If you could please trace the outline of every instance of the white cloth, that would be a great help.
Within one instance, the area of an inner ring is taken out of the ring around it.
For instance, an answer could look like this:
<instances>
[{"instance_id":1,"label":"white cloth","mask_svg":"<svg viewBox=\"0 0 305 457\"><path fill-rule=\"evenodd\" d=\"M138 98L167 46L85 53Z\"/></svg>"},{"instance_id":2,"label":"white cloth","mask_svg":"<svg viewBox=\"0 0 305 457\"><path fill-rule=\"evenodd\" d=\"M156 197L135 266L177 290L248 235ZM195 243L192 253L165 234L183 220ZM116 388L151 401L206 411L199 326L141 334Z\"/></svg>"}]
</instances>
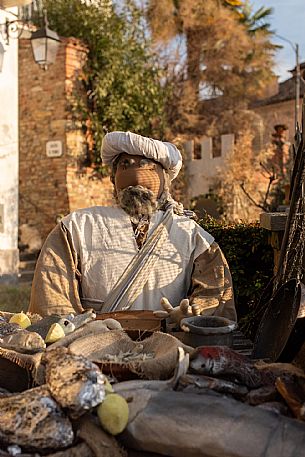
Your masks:
<instances>
[{"instance_id":1,"label":"white cloth","mask_svg":"<svg viewBox=\"0 0 305 457\"><path fill-rule=\"evenodd\" d=\"M103 306L103 311L108 312L130 309L133 303L133 297L137 297L139 292L141 292L148 278L158 261L163 250L163 245L168 236L168 233L173 222L172 211L171 206L164 214L160 224L156 225L154 230L148 237L140 251L134 256L115 286L107 298Z\"/></svg>"},{"instance_id":2,"label":"white cloth","mask_svg":"<svg viewBox=\"0 0 305 457\"><path fill-rule=\"evenodd\" d=\"M168 142L164 142L146 137L130 132L124 132L117 131L106 134L103 140L101 151L102 159L105 164L111 164L118 155L124 152L131 155L142 155L149 159L159 162L168 173L171 180L173 180L178 174L182 165L182 157L180 152L174 144Z\"/></svg>"},{"instance_id":3,"label":"white cloth","mask_svg":"<svg viewBox=\"0 0 305 457\"><path fill-rule=\"evenodd\" d=\"M121 208L103 207L93 207L77 211L65 217L62 222L69 232L73 246L78 254L82 268L81 288L83 297L104 301L138 250L129 216ZM173 222L170 229L168 238L164 243L161 255L150 275L143 289L135 299L132 309L156 310L160 308L160 299L165 296L174 305L178 305L181 299L186 297L190 286L193 266L193 261L210 247L215 239L192 220L186 217L173 214ZM164 215L164 211L158 211L153 214L149 230L149 234L160 221Z\"/></svg>"}]
</instances>

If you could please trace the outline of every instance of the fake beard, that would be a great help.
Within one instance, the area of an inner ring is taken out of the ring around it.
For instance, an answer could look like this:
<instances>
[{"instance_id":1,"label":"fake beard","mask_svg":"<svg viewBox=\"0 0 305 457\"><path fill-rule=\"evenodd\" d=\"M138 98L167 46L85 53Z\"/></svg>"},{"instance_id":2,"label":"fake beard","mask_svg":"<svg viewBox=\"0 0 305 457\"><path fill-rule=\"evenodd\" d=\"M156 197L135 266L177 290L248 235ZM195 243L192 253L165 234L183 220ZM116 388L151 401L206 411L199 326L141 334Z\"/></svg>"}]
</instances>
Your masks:
<instances>
[{"instance_id":1,"label":"fake beard","mask_svg":"<svg viewBox=\"0 0 305 457\"><path fill-rule=\"evenodd\" d=\"M116 196L118 203L122 209L126 211L131 218L132 222L138 223L143 216L147 216L150 217L157 208L157 201L152 191L140 185L135 186L129 186L121 190L118 190Z\"/></svg>"}]
</instances>

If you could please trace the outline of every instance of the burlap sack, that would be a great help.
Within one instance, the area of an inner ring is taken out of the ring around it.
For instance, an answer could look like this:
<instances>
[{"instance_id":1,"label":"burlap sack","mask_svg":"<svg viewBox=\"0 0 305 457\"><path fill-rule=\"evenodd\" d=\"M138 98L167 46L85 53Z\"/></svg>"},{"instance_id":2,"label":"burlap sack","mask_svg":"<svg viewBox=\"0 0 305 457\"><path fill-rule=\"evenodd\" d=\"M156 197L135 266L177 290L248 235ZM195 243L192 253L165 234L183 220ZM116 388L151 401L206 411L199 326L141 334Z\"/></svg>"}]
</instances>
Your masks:
<instances>
[{"instance_id":1,"label":"burlap sack","mask_svg":"<svg viewBox=\"0 0 305 457\"><path fill-rule=\"evenodd\" d=\"M192 393L179 392L170 390L155 390L137 388L126 389L119 393L129 400L130 413L128 426L119 439L125 447L135 449L142 452L154 452L173 457L305 457L305 426L303 422L254 407L219 394L203 392L199 395Z\"/></svg>"},{"instance_id":2,"label":"burlap sack","mask_svg":"<svg viewBox=\"0 0 305 457\"><path fill-rule=\"evenodd\" d=\"M19 392L32 387L36 373L39 367L42 354L42 352L34 354L22 354L18 352L0 347L0 387L8 390L11 392Z\"/></svg>"},{"instance_id":3,"label":"burlap sack","mask_svg":"<svg viewBox=\"0 0 305 457\"><path fill-rule=\"evenodd\" d=\"M77 428L77 436L81 438L87 445L91 450L94 457L126 457L127 454L118 443L116 439L112 436L105 432L98 423L98 419L94 417L90 414L86 414L86 415L80 418L75 424Z\"/></svg>"},{"instance_id":4,"label":"burlap sack","mask_svg":"<svg viewBox=\"0 0 305 457\"><path fill-rule=\"evenodd\" d=\"M34 313L26 312L25 313L29 318L32 324L34 324L38 322L42 319L42 316L38 314ZM14 313L6 311L0 311L0 317L2 317L8 322L12 316L17 313Z\"/></svg>"},{"instance_id":5,"label":"burlap sack","mask_svg":"<svg viewBox=\"0 0 305 457\"><path fill-rule=\"evenodd\" d=\"M129 370L133 373L142 378L149 379L169 379L173 373L177 364L178 352L178 347L183 347L186 352L190 352L194 349L186 346L173 336L161 332L157 332L142 341L133 341L124 331L112 331L99 334L92 334L76 340L69 347L71 352L78 355L83 355L99 365L103 372L103 368L113 365L121 365L121 367ZM153 358L148 358L145 360L137 360L119 363L115 362L110 362L106 359L105 355L118 355L121 353L128 353L129 351L140 352L147 354L153 354Z\"/></svg>"}]
</instances>

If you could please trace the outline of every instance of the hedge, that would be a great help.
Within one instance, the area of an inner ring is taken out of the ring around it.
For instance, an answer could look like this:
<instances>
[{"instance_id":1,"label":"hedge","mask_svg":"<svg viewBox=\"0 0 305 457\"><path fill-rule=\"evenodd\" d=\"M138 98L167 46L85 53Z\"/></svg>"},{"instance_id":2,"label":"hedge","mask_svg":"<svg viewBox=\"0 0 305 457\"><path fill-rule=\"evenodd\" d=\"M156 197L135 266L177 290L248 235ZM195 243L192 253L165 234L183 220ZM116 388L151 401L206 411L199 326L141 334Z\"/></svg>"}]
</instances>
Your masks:
<instances>
[{"instance_id":1,"label":"hedge","mask_svg":"<svg viewBox=\"0 0 305 457\"><path fill-rule=\"evenodd\" d=\"M258 223L245 224L247 223L228 224L220 223L209 217L198 222L208 232L214 236L215 240L221 248L228 262L232 276L238 320L245 318L252 313L263 291L273 276L273 269L274 265L273 256L273 251L268 241L269 232L260 227ZM258 325L254 321L253 325Z\"/></svg>"}]
</instances>

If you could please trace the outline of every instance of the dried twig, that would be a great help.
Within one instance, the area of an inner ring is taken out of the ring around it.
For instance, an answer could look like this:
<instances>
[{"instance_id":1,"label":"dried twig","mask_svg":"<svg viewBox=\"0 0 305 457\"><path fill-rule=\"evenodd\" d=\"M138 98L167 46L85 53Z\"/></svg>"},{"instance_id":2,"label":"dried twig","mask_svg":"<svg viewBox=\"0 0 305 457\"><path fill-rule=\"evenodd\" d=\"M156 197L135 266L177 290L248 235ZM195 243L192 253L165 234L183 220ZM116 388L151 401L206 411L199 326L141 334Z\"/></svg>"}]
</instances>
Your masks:
<instances>
[{"instance_id":1,"label":"dried twig","mask_svg":"<svg viewBox=\"0 0 305 457\"><path fill-rule=\"evenodd\" d=\"M242 183L241 182L240 187L244 193L248 198L256 207L261 208L264 212L268 211L269 207L268 207L261 205L254 200L249 193L248 193L244 187L244 183Z\"/></svg>"}]
</instances>

